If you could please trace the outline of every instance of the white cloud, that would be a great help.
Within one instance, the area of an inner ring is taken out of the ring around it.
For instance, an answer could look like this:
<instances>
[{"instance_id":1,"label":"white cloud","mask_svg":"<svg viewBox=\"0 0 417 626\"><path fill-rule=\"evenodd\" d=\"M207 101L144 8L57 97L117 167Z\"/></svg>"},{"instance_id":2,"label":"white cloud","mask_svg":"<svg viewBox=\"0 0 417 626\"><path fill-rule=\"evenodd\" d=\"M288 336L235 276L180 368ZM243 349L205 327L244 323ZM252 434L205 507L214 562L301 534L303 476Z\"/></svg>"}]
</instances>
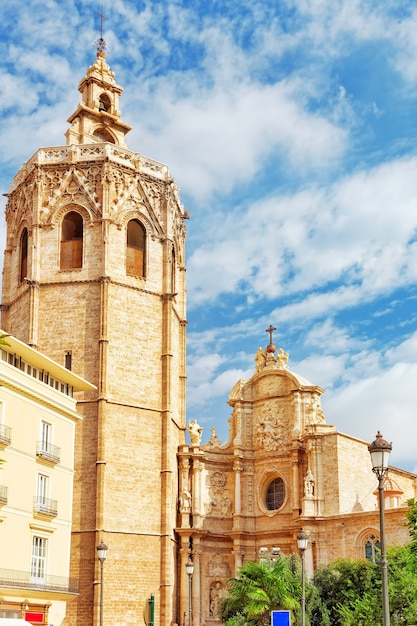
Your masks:
<instances>
[{"instance_id":1,"label":"white cloud","mask_svg":"<svg viewBox=\"0 0 417 626\"><path fill-rule=\"evenodd\" d=\"M205 300L213 300L223 293L232 292L239 288L249 295L272 299L284 292L305 294L304 299L288 308L292 316L297 308L304 315L307 306L322 310L322 306L343 306L356 304L362 297L369 300L380 294L415 281L417 276L417 259L414 240L417 227L417 184L415 176L417 160L412 158L381 165L370 171L356 173L326 189L305 191L294 195L271 198L254 204L240 214L225 218L216 236L192 254L189 260L191 301L195 305ZM330 282L341 282L331 292L314 293L313 289L325 289Z\"/></svg>"}]
</instances>

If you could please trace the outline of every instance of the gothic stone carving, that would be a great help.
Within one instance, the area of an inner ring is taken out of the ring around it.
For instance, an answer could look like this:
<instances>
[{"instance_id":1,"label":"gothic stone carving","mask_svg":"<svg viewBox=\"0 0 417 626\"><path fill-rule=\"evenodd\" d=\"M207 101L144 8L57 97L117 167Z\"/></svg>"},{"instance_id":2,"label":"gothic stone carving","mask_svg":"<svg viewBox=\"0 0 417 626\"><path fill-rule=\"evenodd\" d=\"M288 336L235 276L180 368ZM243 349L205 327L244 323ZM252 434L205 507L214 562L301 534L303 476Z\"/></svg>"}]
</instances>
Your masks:
<instances>
[{"instance_id":1,"label":"gothic stone carving","mask_svg":"<svg viewBox=\"0 0 417 626\"><path fill-rule=\"evenodd\" d=\"M227 489L225 489L227 481L226 475L222 472L216 471L211 473L209 480L210 487L209 488L209 493L210 501L206 505L206 513L213 516L222 517L230 515L232 506L232 501L229 493Z\"/></svg>"},{"instance_id":2,"label":"gothic stone carving","mask_svg":"<svg viewBox=\"0 0 417 626\"><path fill-rule=\"evenodd\" d=\"M283 408L274 410L270 406L262 408L256 424L255 437L257 445L259 446L267 451L275 451L288 445L289 443L288 429L284 422L285 417Z\"/></svg>"}]
</instances>

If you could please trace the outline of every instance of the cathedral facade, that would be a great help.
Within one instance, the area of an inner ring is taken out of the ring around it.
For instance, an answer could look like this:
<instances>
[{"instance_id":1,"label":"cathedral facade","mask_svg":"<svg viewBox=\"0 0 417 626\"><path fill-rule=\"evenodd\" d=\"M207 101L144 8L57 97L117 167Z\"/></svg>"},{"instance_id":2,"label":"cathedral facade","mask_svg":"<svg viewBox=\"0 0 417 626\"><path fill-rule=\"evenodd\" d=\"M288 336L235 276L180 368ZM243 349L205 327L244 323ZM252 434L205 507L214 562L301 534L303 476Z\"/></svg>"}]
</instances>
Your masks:
<instances>
[{"instance_id":1,"label":"cathedral facade","mask_svg":"<svg viewBox=\"0 0 417 626\"><path fill-rule=\"evenodd\" d=\"M102 48L80 84L81 102L69 119L65 146L40 148L15 175L6 206L7 236L3 274L2 329L76 373L97 388L76 394L82 419L76 430L71 560L71 577L80 580L80 594L69 606L64 626L99 625L102 590L105 623L121 626L152 622L152 626L189 625L190 586L194 626L218 622L218 595L243 561L297 552L296 537L302 527L310 536L306 559L308 571L339 556L374 557L379 538L376 487L366 443L340 433L326 422L319 400L324 390L289 370L287 353L270 344L256 353L254 373L250 380L237 382L228 399L233 411L228 442L221 444L214 429L205 445L196 419L189 422L189 444L185 414L186 348L185 224L188 215L181 205L177 187L166 166L127 149L126 136L131 128L120 119L119 100L122 90L108 64ZM404 542L408 535L402 523L406 500L415 495L415 475L391 468L386 490L388 543ZM96 547L101 541L108 547L102 589ZM194 571L188 579L186 565L191 557Z\"/></svg>"},{"instance_id":2,"label":"cathedral facade","mask_svg":"<svg viewBox=\"0 0 417 626\"><path fill-rule=\"evenodd\" d=\"M340 557L377 559L380 538L377 479L372 471L368 443L337 431L334 426L326 422L320 399L324 390L288 369L288 354L281 348L277 351L271 340L266 349L259 348L255 357L255 370L251 379L238 381L229 395L229 403L232 408L228 441L222 445L214 427L208 442L202 444L202 433L195 419L188 424L191 443L179 448L180 485L178 534L182 538L184 551L189 546L195 563L194 598L194 623L208 625L219 621L217 610L219 593L245 560L260 561L298 553L297 536L303 528L309 538L305 559L307 573L310 577L316 568ZM409 539L404 517L408 499L416 498L417 476L391 466L384 484L387 545L405 544Z\"/></svg>"}]
</instances>

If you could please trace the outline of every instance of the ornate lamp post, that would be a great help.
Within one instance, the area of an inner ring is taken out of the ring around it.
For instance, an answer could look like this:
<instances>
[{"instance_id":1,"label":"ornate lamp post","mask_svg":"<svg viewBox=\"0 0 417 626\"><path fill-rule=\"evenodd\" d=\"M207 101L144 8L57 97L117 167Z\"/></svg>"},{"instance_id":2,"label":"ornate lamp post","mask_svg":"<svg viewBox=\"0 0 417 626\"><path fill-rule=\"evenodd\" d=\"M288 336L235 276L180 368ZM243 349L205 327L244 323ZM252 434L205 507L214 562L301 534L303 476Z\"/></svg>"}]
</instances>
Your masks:
<instances>
[{"instance_id":1,"label":"ornate lamp post","mask_svg":"<svg viewBox=\"0 0 417 626\"><path fill-rule=\"evenodd\" d=\"M106 559L108 546L102 541L96 547L98 558L100 562L100 594L99 617L99 622L100 626L104 625L103 624L103 570L104 562Z\"/></svg>"},{"instance_id":2,"label":"ornate lamp post","mask_svg":"<svg viewBox=\"0 0 417 626\"><path fill-rule=\"evenodd\" d=\"M192 626L192 578L194 569L194 565L192 560L191 555L189 555L188 560L185 565L189 581L189 625L187 626Z\"/></svg>"},{"instance_id":3,"label":"ornate lamp post","mask_svg":"<svg viewBox=\"0 0 417 626\"><path fill-rule=\"evenodd\" d=\"M380 432L378 431L375 440L368 447L371 456L372 470L376 475L378 479L379 509L380 523L380 537L381 557L380 562L381 570L382 594L383 626L390 626L389 598L388 591L388 584L387 561L385 543L384 496L384 480L388 470L389 458L392 449L392 445L384 440Z\"/></svg>"},{"instance_id":4,"label":"ornate lamp post","mask_svg":"<svg viewBox=\"0 0 417 626\"><path fill-rule=\"evenodd\" d=\"M305 626L305 550L307 549L309 536L302 528L300 532L297 536L298 547L301 552L301 563L302 567L301 571L302 579L302 626Z\"/></svg>"}]
</instances>

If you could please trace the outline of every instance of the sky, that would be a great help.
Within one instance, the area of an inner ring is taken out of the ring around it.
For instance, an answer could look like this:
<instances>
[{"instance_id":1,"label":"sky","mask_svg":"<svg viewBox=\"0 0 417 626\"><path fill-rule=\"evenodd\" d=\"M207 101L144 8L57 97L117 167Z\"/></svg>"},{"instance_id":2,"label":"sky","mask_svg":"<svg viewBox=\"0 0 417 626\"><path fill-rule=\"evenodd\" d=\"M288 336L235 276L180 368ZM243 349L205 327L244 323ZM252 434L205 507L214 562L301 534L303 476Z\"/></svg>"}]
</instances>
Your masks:
<instances>
[{"instance_id":1,"label":"sky","mask_svg":"<svg viewBox=\"0 0 417 626\"><path fill-rule=\"evenodd\" d=\"M379 429L392 446L391 464L417 473L417 3L413 0L153 0L1 0L0 9L0 191L6 194L14 175L39 147L65 145L66 120L79 103L78 84L95 58L95 44L100 36L100 11L105 16L102 27L108 50L107 61L124 91L120 103L123 121L134 127L127 137L129 149L167 164L180 188L182 202L192 218L187 223L188 339L187 420L196 419L204 429L203 442L209 439L212 426L225 443L231 410L226 401L236 381L252 377L256 350L269 342L268 326L275 325L274 344L289 353L288 368L326 390L321 402L327 422L343 432L371 442ZM0 221L0 247L4 247L5 224ZM7 199L0 195L2 213Z\"/></svg>"}]
</instances>

